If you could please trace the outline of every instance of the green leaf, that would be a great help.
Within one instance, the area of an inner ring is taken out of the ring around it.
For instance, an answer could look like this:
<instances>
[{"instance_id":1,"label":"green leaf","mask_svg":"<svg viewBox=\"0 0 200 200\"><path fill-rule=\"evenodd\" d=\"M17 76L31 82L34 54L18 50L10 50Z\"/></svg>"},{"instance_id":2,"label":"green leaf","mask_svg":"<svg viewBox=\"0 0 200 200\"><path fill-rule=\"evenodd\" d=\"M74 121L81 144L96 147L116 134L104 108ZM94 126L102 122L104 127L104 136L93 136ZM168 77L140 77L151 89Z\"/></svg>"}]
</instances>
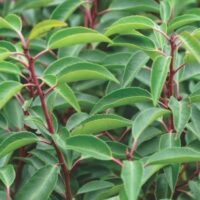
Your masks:
<instances>
[{"instance_id":1,"label":"green leaf","mask_svg":"<svg viewBox=\"0 0 200 200\"><path fill-rule=\"evenodd\" d=\"M73 28L68 28L57 31L54 33L52 35L49 39L48 44L48 48L53 49L69 46L77 44L99 42L105 42L112 43L112 41L108 38L102 34L101 34L94 30L88 28L80 27L71 27Z\"/></svg>"},{"instance_id":2,"label":"green leaf","mask_svg":"<svg viewBox=\"0 0 200 200\"><path fill-rule=\"evenodd\" d=\"M114 184L110 182L102 180L93 180L95 181L91 181L87 183L80 187L77 193L77 194L81 194L95 191L104 189L109 188L113 186L114 186Z\"/></svg>"},{"instance_id":3,"label":"green leaf","mask_svg":"<svg viewBox=\"0 0 200 200\"><path fill-rule=\"evenodd\" d=\"M112 158L112 154L111 150L107 144L104 141L97 138L93 136L82 135L74 136L68 138L64 140L58 135L54 135L54 139L57 144L61 148L65 150L69 149L75 151L76 151L84 155L84 156L88 156L101 160L111 160Z\"/></svg>"},{"instance_id":4,"label":"green leaf","mask_svg":"<svg viewBox=\"0 0 200 200\"><path fill-rule=\"evenodd\" d=\"M38 139L33 133L29 132L17 132L9 135L2 141L1 140L0 147L0 157L2 157L11 152L14 151L19 148L29 144L35 143L39 140Z\"/></svg>"},{"instance_id":5,"label":"green leaf","mask_svg":"<svg viewBox=\"0 0 200 200\"><path fill-rule=\"evenodd\" d=\"M30 33L28 37L29 40L32 40L43 36L47 33L52 29L55 28L66 26L66 23L56 20L50 19L46 20L45 20L41 22L40 22L34 26Z\"/></svg>"},{"instance_id":6,"label":"green leaf","mask_svg":"<svg viewBox=\"0 0 200 200\"><path fill-rule=\"evenodd\" d=\"M199 40L190 34L190 33L185 32L181 34L180 37L180 38L183 43L185 47L196 59L200 64L200 56L199 58L200 52L200 44Z\"/></svg>"},{"instance_id":7,"label":"green leaf","mask_svg":"<svg viewBox=\"0 0 200 200\"><path fill-rule=\"evenodd\" d=\"M200 89L194 92L190 95L189 96L190 102L192 103L196 103L200 102Z\"/></svg>"},{"instance_id":8,"label":"green leaf","mask_svg":"<svg viewBox=\"0 0 200 200\"><path fill-rule=\"evenodd\" d=\"M55 87L54 90L57 93L68 103L78 112L80 112L80 107L77 99L73 91L66 83L62 83L58 84L57 83L56 77L52 75L48 75L43 78L43 79L45 83L51 87Z\"/></svg>"},{"instance_id":9,"label":"green leaf","mask_svg":"<svg viewBox=\"0 0 200 200\"><path fill-rule=\"evenodd\" d=\"M124 165L122 169L121 176L121 177L123 181L126 194L127 194L128 200L137 200L139 195L142 184L143 170L143 166L141 162L139 161L123 161Z\"/></svg>"},{"instance_id":10,"label":"green leaf","mask_svg":"<svg viewBox=\"0 0 200 200\"><path fill-rule=\"evenodd\" d=\"M6 59L10 56L11 56L12 53L7 49L5 48L1 48L0 46L0 61L2 61Z\"/></svg>"},{"instance_id":11,"label":"green leaf","mask_svg":"<svg viewBox=\"0 0 200 200\"><path fill-rule=\"evenodd\" d=\"M137 74L140 70L145 65L149 58L144 52L140 51L139 51L135 53L134 53L129 60L126 66L125 65L125 69L124 71L122 84L124 88L125 87L128 86L134 79L137 75Z\"/></svg>"},{"instance_id":12,"label":"green leaf","mask_svg":"<svg viewBox=\"0 0 200 200\"><path fill-rule=\"evenodd\" d=\"M90 63L88 62L81 62L83 63L79 63L71 65L63 69L58 75L58 81L61 82L73 82L77 81L94 79L107 80L113 81L117 83L119 83L117 79L115 78L113 74L104 67L102 65Z\"/></svg>"},{"instance_id":13,"label":"green leaf","mask_svg":"<svg viewBox=\"0 0 200 200\"><path fill-rule=\"evenodd\" d=\"M94 114L107 109L110 108L126 105L132 105L136 103L142 102L146 102L151 101L150 94L145 90L140 88L134 87L132 88L127 88L115 90L116 91L112 92L105 96L97 102L91 111L91 114Z\"/></svg>"},{"instance_id":14,"label":"green leaf","mask_svg":"<svg viewBox=\"0 0 200 200\"><path fill-rule=\"evenodd\" d=\"M171 32L176 29L188 24L192 24L191 23L200 21L200 17L198 15L190 14L183 14L185 15L178 16L172 20L170 24L169 23L168 31Z\"/></svg>"},{"instance_id":15,"label":"green leaf","mask_svg":"<svg viewBox=\"0 0 200 200\"><path fill-rule=\"evenodd\" d=\"M160 2L160 11L161 19L162 19L164 23L168 23L169 18L170 20L172 10L170 2L168 0L164 0Z\"/></svg>"},{"instance_id":16,"label":"green leaf","mask_svg":"<svg viewBox=\"0 0 200 200\"><path fill-rule=\"evenodd\" d=\"M54 189L57 182L59 170L60 169L56 166L49 166L49 165L39 169L20 189L17 193L15 197L16 200L28 200L26 199L33 200L45 200L49 199L50 194L52 193Z\"/></svg>"},{"instance_id":17,"label":"green leaf","mask_svg":"<svg viewBox=\"0 0 200 200\"><path fill-rule=\"evenodd\" d=\"M12 74L16 74L16 75L20 74L20 68L14 64L9 62L4 61L0 61L0 72Z\"/></svg>"},{"instance_id":18,"label":"green leaf","mask_svg":"<svg viewBox=\"0 0 200 200\"><path fill-rule=\"evenodd\" d=\"M45 70L44 73L44 75L50 74L55 75L59 74L61 71L67 67L77 63L83 62L83 60L81 58L77 57L65 57L61 58L53 62L49 65L48 66Z\"/></svg>"},{"instance_id":19,"label":"green leaf","mask_svg":"<svg viewBox=\"0 0 200 200\"><path fill-rule=\"evenodd\" d=\"M151 29L155 28L156 25L150 18L142 16L136 15L134 16L132 16L124 17L120 19L114 23L106 30L105 35L109 36L115 34L128 33L126 32L130 33L133 29Z\"/></svg>"},{"instance_id":20,"label":"green leaf","mask_svg":"<svg viewBox=\"0 0 200 200\"><path fill-rule=\"evenodd\" d=\"M0 84L0 109L17 93L22 89L23 85L21 83L14 81L5 81L1 83Z\"/></svg>"},{"instance_id":21,"label":"green leaf","mask_svg":"<svg viewBox=\"0 0 200 200\"><path fill-rule=\"evenodd\" d=\"M79 0L73 1L75 0L68 0L59 5L55 8L51 15L51 19L55 19L65 21L71 16L76 9L84 3L84 1Z\"/></svg>"},{"instance_id":22,"label":"green leaf","mask_svg":"<svg viewBox=\"0 0 200 200\"><path fill-rule=\"evenodd\" d=\"M156 12L156 14L159 10L159 4L152 0L122 0L124 1L118 0L113 0L109 8L109 10L114 11L128 10L135 11L143 11Z\"/></svg>"},{"instance_id":23,"label":"green leaf","mask_svg":"<svg viewBox=\"0 0 200 200\"><path fill-rule=\"evenodd\" d=\"M195 162L200 161L200 153L190 148L186 147L172 147L174 148L170 148L162 150L150 156L146 163L146 165L151 165L160 164L169 165L177 163L182 163Z\"/></svg>"},{"instance_id":24,"label":"green leaf","mask_svg":"<svg viewBox=\"0 0 200 200\"><path fill-rule=\"evenodd\" d=\"M146 128L156 120L161 117L165 115L170 114L170 111L165 109L157 108L149 108L141 112L140 113L135 119L133 122L132 127L132 134L133 138L137 141L137 140Z\"/></svg>"},{"instance_id":25,"label":"green leaf","mask_svg":"<svg viewBox=\"0 0 200 200\"><path fill-rule=\"evenodd\" d=\"M14 14L10 14L6 16L5 19L1 17L0 18L0 28L8 29L13 30L16 32L21 32L22 27L22 23L21 19L16 15Z\"/></svg>"},{"instance_id":26,"label":"green leaf","mask_svg":"<svg viewBox=\"0 0 200 200\"><path fill-rule=\"evenodd\" d=\"M0 168L0 179L4 184L8 189L13 183L15 179L15 171L13 166L12 165L8 165L2 168Z\"/></svg>"},{"instance_id":27,"label":"green leaf","mask_svg":"<svg viewBox=\"0 0 200 200\"><path fill-rule=\"evenodd\" d=\"M178 133L182 133L186 125L190 118L191 112L191 107L190 103L187 99L179 101L173 97L171 97L169 101L169 106L172 111L173 117L173 121L175 128Z\"/></svg>"},{"instance_id":28,"label":"green leaf","mask_svg":"<svg viewBox=\"0 0 200 200\"><path fill-rule=\"evenodd\" d=\"M127 119L116 115L110 114L97 114L99 115L94 115L83 121L71 132L72 135L85 134L93 134L101 132L107 130L115 129L123 127L126 127L131 125L131 121Z\"/></svg>"},{"instance_id":29,"label":"green leaf","mask_svg":"<svg viewBox=\"0 0 200 200\"><path fill-rule=\"evenodd\" d=\"M178 164L173 164L175 165L165 167L163 170L164 170L165 178L167 181L170 187L172 193L174 191L178 178L180 167L180 165ZM160 139L160 143L159 145L161 150L163 149L175 147L180 147L181 145L180 138L175 135L177 134L163 134Z\"/></svg>"},{"instance_id":30,"label":"green leaf","mask_svg":"<svg viewBox=\"0 0 200 200\"><path fill-rule=\"evenodd\" d=\"M127 35L121 35L114 38L113 41L114 43L109 46L121 46L130 48L134 49L138 50L136 49L142 50L146 52L151 51L156 51L156 48L154 43L150 38L145 36L141 34L131 34Z\"/></svg>"},{"instance_id":31,"label":"green leaf","mask_svg":"<svg viewBox=\"0 0 200 200\"><path fill-rule=\"evenodd\" d=\"M153 100L154 105L156 106L160 97L161 93L167 77L169 69L169 67L171 59L170 57L159 56L158 58L157 56L153 63L151 75L151 92Z\"/></svg>"}]
</instances>

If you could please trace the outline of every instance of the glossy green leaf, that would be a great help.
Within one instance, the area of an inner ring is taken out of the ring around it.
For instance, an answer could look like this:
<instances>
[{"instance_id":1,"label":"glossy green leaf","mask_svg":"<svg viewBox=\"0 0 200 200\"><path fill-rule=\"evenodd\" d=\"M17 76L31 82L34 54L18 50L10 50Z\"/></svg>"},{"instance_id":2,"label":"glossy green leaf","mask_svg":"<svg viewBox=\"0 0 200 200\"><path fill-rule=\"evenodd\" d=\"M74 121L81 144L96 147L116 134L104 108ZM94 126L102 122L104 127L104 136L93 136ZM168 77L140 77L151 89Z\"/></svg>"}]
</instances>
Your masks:
<instances>
[{"instance_id":1,"label":"glossy green leaf","mask_svg":"<svg viewBox=\"0 0 200 200\"><path fill-rule=\"evenodd\" d=\"M171 6L170 2L168 0L164 0L160 2L160 14L162 19L164 23L167 23L171 16L172 9Z\"/></svg>"},{"instance_id":2,"label":"glossy green leaf","mask_svg":"<svg viewBox=\"0 0 200 200\"><path fill-rule=\"evenodd\" d=\"M132 88L127 88L115 90L116 91L112 92L105 96L96 103L91 112L91 114L94 114L107 109L110 108L126 105L132 105L136 103L142 102L146 102L151 101L150 95L147 91L140 88L135 87Z\"/></svg>"},{"instance_id":3,"label":"glossy green leaf","mask_svg":"<svg viewBox=\"0 0 200 200\"><path fill-rule=\"evenodd\" d=\"M8 189L13 183L15 179L15 171L13 166L12 165L8 165L2 168L0 168L0 179L4 184Z\"/></svg>"},{"instance_id":4,"label":"glossy green leaf","mask_svg":"<svg viewBox=\"0 0 200 200\"><path fill-rule=\"evenodd\" d=\"M124 186L126 194L127 194L128 200L137 200L139 195L140 190L142 185L143 169L143 166L141 162L139 161L123 161L124 165L122 169L121 176L121 177L123 181Z\"/></svg>"},{"instance_id":5,"label":"glossy green leaf","mask_svg":"<svg viewBox=\"0 0 200 200\"><path fill-rule=\"evenodd\" d=\"M186 14L179 16L173 19L170 23L169 28L168 26L168 31L171 32L176 29L188 24L192 24L191 23L200 21L200 17L198 15L190 14Z\"/></svg>"},{"instance_id":6,"label":"glossy green leaf","mask_svg":"<svg viewBox=\"0 0 200 200\"><path fill-rule=\"evenodd\" d=\"M43 36L47 33L52 29L55 28L66 26L66 23L56 20L50 19L46 20L45 20L41 22L40 22L34 26L30 33L28 37L29 40L32 40Z\"/></svg>"},{"instance_id":7,"label":"glossy green leaf","mask_svg":"<svg viewBox=\"0 0 200 200\"><path fill-rule=\"evenodd\" d=\"M91 181L87 183L80 187L77 193L77 194L81 194L91 192L98 190L100 190L112 187L113 185L114 187L114 184L110 182L102 180L93 180L95 181Z\"/></svg>"},{"instance_id":8,"label":"glossy green leaf","mask_svg":"<svg viewBox=\"0 0 200 200\"><path fill-rule=\"evenodd\" d=\"M18 82L14 81L5 81L1 83L0 84L0 109L17 93L22 89L23 85Z\"/></svg>"},{"instance_id":9,"label":"glossy green leaf","mask_svg":"<svg viewBox=\"0 0 200 200\"><path fill-rule=\"evenodd\" d=\"M60 169L56 166L52 166L46 165L48 166L43 167L37 171L36 172L20 189L17 193L15 197L16 200L28 200L26 199L33 200L45 200L49 199L50 194L52 193L54 189L57 182L59 170Z\"/></svg>"},{"instance_id":10,"label":"glossy green leaf","mask_svg":"<svg viewBox=\"0 0 200 200\"><path fill-rule=\"evenodd\" d=\"M22 23L21 19L16 15L14 14L10 14L8 15L4 18L0 17L0 28L3 28L13 30L16 32L20 32L22 28Z\"/></svg>"},{"instance_id":11,"label":"glossy green leaf","mask_svg":"<svg viewBox=\"0 0 200 200\"><path fill-rule=\"evenodd\" d=\"M180 37L181 41L183 42L184 46L196 59L200 64L200 56L199 58L200 52L200 44L199 40L190 34L190 33L185 32L181 34Z\"/></svg>"},{"instance_id":12,"label":"glossy green leaf","mask_svg":"<svg viewBox=\"0 0 200 200\"><path fill-rule=\"evenodd\" d=\"M191 112L191 107L190 103L187 99L179 101L173 97L171 97L169 102L169 106L172 111L173 117L173 121L175 128L178 133L182 133L186 125L190 118Z\"/></svg>"},{"instance_id":13,"label":"glossy green leaf","mask_svg":"<svg viewBox=\"0 0 200 200\"><path fill-rule=\"evenodd\" d=\"M85 43L84 44L88 43L99 42L103 42L112 43L112 41L108 38L102 34L101 34L94 30L88 28L80 27L71 27L73 28L68 28L57 31L54 33L52 35L49 39L48 44L48 48L54 49L63 47L79 44Z\"/></svg>"},{"instance_id":14,"label":"glossy green leaf","mask_svg":"<svg viewBox=\"0 0 200 200\"><path fill-rule=\"evenodd\" d=\"M73 1L75 0L68 0L59 5L55 8L51 15L51 19L55 19L65 21L71 16L76 9L84 3L83 1L79 0Z\"/></svg>"},{"instance_id":15,"label":"glossy green leaf","mask_svg":"<svg viewBox=\"0 0 200 200\"><path fill-rule=\"evenodd\" d=\"M140 10L141 11L158 12L159 8L158 4L155 1L151 0L133 0L135 1L129 0L122 0L124 1L118 0L113 0L111 4L109 9L115 11L127 10L136 11Z\"/></svg>"},{"instance_id":16,"label":"glossy green leaf","mask_svg":"<svg viewBox=\"0 0 200 200\"><path fill-rule=\"evenodd\" d=\"M83 121L87 119L89 116L87 113L83 113L79 112L81 113L75 113L71 116L70 117L67 121L66 126L66 127L69 131L73 129Z\"/></svg>"},{"instance_id":17,"label":"glossy green leaf","mask_svg":"<svg viewBox=\"0 0 200 200\"><path fill-rule=\"evenodd\" d=\"M175 165L168 166L163 169L164 170L165 178L170 186L171 192L173 192L177 183L178 178L179 174L180 166L179 164L173 164ZM159 143L160 150L170 148L176 147L180 147L181 145L180 139L178 138L176 134L165 134L161 136L160 141L160 145Z\"/></svg>"},{"instance_id":18,"label":"glossy green leaf","mask_svg":"<svg viewBox=\"0 0 200 200\"><path fill-rule=\"evenodd\" d=\"M159 99L164 85L168 74L169 68L170 63L171 59L170 57L159 56L158 58L157 56L153 63L151 75L151 92L153 100L154 105L157 105Z\"/></svg>"},{"instance_id":19,"label":"glossy green leaf","mask_svg":"<svg viewBox=\"0 0 200 200\"><path fill-rule=\"evenodd\" d=\"M144 52L140 51L139 51L135 53L134 53L129 60L126 66L125 67L124 73L123 75L123 79L122 83L123 87L125 87L131 84L131 83L137 75L141 68L144 67L144 66L147 62L149 58Z\"/></svg>"},{"instance_id":20,"label":"glossy green leaf","mask_svg":"<svg viewBox=\"0 0 200 200\"><path fill-rule=\"evenodd\" d=\"M33 133L29 132L17 132L9 135L2 141L1 140L0 147L0 157L2 157L11 152L14 151L19 148L29 144L35 143L39 140L38 139Z\"/></svg>"},{"instance_id":21,"label":"glossy green leaf","mask_svg":"<svg viewBox=\"0 0 200 200\"><path fill-rule=\"evenodd\" d=\"M151 29L155 28L155 24L150 18L142 16L136 15L135 16L131 16L125 17L120 19L114 23L106 30L105 35L109 36L114 34L121 33L125 33L130 32L134 29Z\"/></svg>"},{"instance_id":22,"label":"glossy green leaf","mask_svg":"<svg viewBox=\"0 0 200 200\"><path fill-rule=\"evenodd\" d=\"M121 35L114 38L113 41L114 43L111 45L109 46L122 46L134 49L137 49L145 51L155 51L155 45L153 41L148 37L145 36L141 34L130 34L128 35Z\"/></svg>"},{"instance_id":23,"label":"glossy green leaf","mask_svg":"<svg viewBox=\"0 0 200 200\"><path fill-rule=\"evenodd\" d=\"M146 165L150 165L159 164L169 165L177 163L182 163L195 162L200 161L200 153L188 147L172 147L174 148L170 148L162 150L156 153L149 157L148 162L147 160Z\"/></svg>"},{"instance_id":24,"label":"glossy green leaf","mask_svg":"<svg viewBox=\"0 0 200 200\"><path fill-rule=\"evenodd\" d=\"M90 63L88 62L81 62L83 63L79 63L71 65L63 69L58 75L58 81L61 82L73 82L77 81L94 79L107 80L113 81L117 83L118 83L118 81L111 72L110 72L104 67L102 65Z\"/></svg>"},{"instance_id":25,"label":"glossy green leaf","mask_svg":"<svg viewBox=\"0 0 200 200\"><path fill-rule=\"evenodd\" d=\"M111 160L112 158L112 153L109 147L104 141L97 138L93 136L82 135L74 136L70 137L66 139L62 139L60 136L56 135L54 137L55 142L63 149L65 150L68 149L76 151L84 155L84 156L88 156L101 160Z\"/></svg>"},{"instance_id":26,"label":"glossy green leaf","mask_svg":"<svg viewBox=\"0 0 200 200\"><path fill-rule=\"evenodd\" d=\"M123 127L126 127L131 125L131 121L127 119L116 115L110 114L97 114L99 115L94 115L83 121L71 132L72 135L81 134L93 134L98 133L102 131L108 130L115 129Z\"/></svg>"},{"instance_id":27,"label":"glossy green leaf","mask_svg":"<svg viewBox=\"0 0 200 200\"><path fill-rule=\"evenodd\" d=\"M20 68L14 64L9 62L4 61L0 61L0 72L4 73L15 74L17 75L20 74Z\"/></svg>"},{"instance_id":28,"label":"glossy green leaf","mask_svg":"<svg viewBox=\"0 0 200 200\"><path fill-rule=\"evenodd\" d=\"M83 62L83 60L81 58L77 57L65 57L61 58L53 62L49 65L48 66L45 70L44 73L45 75L49 74L56 75L60 73L61 71L67 67L77 63Z\"/></svg>"},{"instance_id":29,"label":"glossy green leaf","mask_svg":"<svg viewBox=\"0 0 200 200\"><path fill-rule=\"evenodd\" d=\"M48 75L43 78L45 82L46 83L51 87L55 87L54 90L57 93L68 103L77 111L80 112L80 107L77 99L72 89L65 83L61 83L57 84L56 77L52 75Z\"/></svg>"},{"instance_id":30,"label":"glossy green leaf","mask_svg":"<svg viewBox=\"0 0 200 200\"><path fill-rule=\"evenodd\" d=\"M138 115L133 122L132 127L132 135L135 140L137 140L146 128L156 120L161 117L165 115L170 114L170 111L166 110L167 109L155 108L148 108L138 114Z\"/></svg>"}]
</instances>

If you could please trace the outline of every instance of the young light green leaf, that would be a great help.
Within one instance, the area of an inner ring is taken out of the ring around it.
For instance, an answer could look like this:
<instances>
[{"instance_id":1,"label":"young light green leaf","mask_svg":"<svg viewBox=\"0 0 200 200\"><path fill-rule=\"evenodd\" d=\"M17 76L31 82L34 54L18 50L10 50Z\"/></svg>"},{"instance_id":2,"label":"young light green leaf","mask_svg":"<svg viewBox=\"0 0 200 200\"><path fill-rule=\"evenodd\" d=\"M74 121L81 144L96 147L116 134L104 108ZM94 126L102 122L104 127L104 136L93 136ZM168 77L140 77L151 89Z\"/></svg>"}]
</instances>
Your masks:
<instances>
[{"instance_id":1,"label":"young light green leaf","mask_svg":"<svg viewBox=\"0 0 200 200\"><path fill-rule=\"evenodd\" d=\"M2 157L11 152L14 151L19 148L29 144L35 143L39 140L38 139L33 133L29 132L17 132L9 135L2 141L1 140L0 147L0 157Z\"/></svg>"},{"instance_id":2,"label":"young light green leaf","mask_svg":"<svg viewBox=\"0 0 200 200\"><path fill-rule=\"evenodd\" d=\"M46 75L43 79L45 83L51 87L55 87L54 90L57 93L68 103L78 112L80 112L80 107L77 99L72 89L65 83L61 83L57 84L57 81L55 76L53 75Z\"/></svg>"},{"instance_id":3,"label":"young light green leaf","mask_svg":"<svg viewBox=\"0 0 200 200\"><path fill-rule=\"evenodd\" d=\"M122 169L121 176L121 177L123 181L126 194L127 194L128 200L137 200L142 184L143 170L143 166L141 162L139 161L124 161L124 165Z\"/></svg>"},{"instance_id":4,"label":"young light green leaf","mask_svg":"<svg viewBox=\"0 0 200 200\"><path fill-rule=\"evenodd\" d=\"M181 34L180 37L180 38L183 43L185 47L196 59L200 64L200 44L199 40L190 34L190 33L185 32Z\"/></svg>"},{"instance_id":5,"label":"young light green leaf","mask_svg":"<svg viewBox=\"0 0 200 200\"><path fill-rule=\"evenodd\" d=\"M105 80L109 80L118 83L120 82L115 78L113 74L104 67L102 65L90 63L88 62L81 62L83 63L79 63L71 65L63 69L58 75L58 82L72 82L84 80L96 79Z\"/></svg>"},{"instance_id":6,"label":"young light green leaf","mask_svg":"<svg viewBox=\"0 0 200 200\"><path fill-rule=\"evenodd\" d=\"M21 83L14 81L5 81L1 83L0 84L0 109L17 93L22 89L23 85Z\"/></svg>"},{"instance_id":7,"label":"young light green leaf","mask_svg":"<svg viewBox=\"0 0 200 200\"><path fill-rule=\"evenodd\" d=\"M136 103L143 102L151 101L150 94L145 90L140 88L134 87L132 88L127 88L115 90L116 91L112 92L105 96L97 102L91 111L91 114L94 114L106 109L120 106L127 105L132 105Z\"/></svg>"},{"instance_id":8,"label":"young light green leaf","mask_svg":"<svg viewBox=\"0 0 200 200\"><path fill-rule=\"evenodd\" d=\"M53 11L51 15L51 19L55 19L63 21L66 21L73 13L76 9L84 3L84 1L79 0L73 1L75 0L68 0L66 1L65 1L61 4L56 7Z\"/></svg>"},{"instance_id":9,"label":"young light green leaf","mask_svg":"<svg viewBox=\"0 0 200 200\"><path fill-rule=\"evenodd\" d=\"M107 130L115 129L123 127L126 127L131 125L131 121L127 119L116 115L110 114L97 114L99 115L94 115L85 120L78 125L71 133L72 135L85 134L93 134L101 132Z\"/></svg>"},{"instance_id":10,"label":"young light green leaf","mask_svg":"<svg viewBox=\"0 0 200 200\"><path fill-rule=\"evenodd\" d=\"M153 63L151 75L151 92L153 100L154 105L156 106L159 99L165 82L168 74L169 68L170 63L171 59L170 57L158 56L154 61Z\"/></svg>"},{"instance_id":11,"label":"young light green leaf","mask_svg":"<svg viewBox=\"0 0 200 200\"><path fill-rule=\"evenodd\" d=\"M175 128L178 133L182 133L186 125L190 118L191 112L191 107L190 103L187 99L179 101L176 98L172 97L171 97L169 101L169 106L172 111L173 117L173 121Z\"/></svg>"},{"instance_id":12,"label":"young light green leaf","mask_svg":"<svg viewBox=\"0 0 200 200\"><path fill-rule=\"evenodd\" d=\"M170 114L170 111L165 109L157 108L148 108L141 112L140 113L135 119L133 122L132 127L132 135L135 140L137 140L145 129L156 120L161 117L165 115Z\"/></svg>"},{"instance_id":13,"label":"young light green leaf","mask_svg":"<svg viewBox=\"0 0 200 200\"><path fill-rule=\"evenodd\" d=\"M95 181L91 181L87 183L80 187L77 193L77 194L81 194L90 192L94 192L95 191L104 189L109 188L113 186L114 186L114 184L110 182L102 180L93 180Z\"/></svg>"},{"instance_id":14,"label":"young light green leaf","mask_svg":"<svg viewBox=\"0 0 200 200\"><path fill-rule=\"evenodd\" d=\"M0 47L0 61L2 61L6 59L10 56L11 56L12 53L11 53L8 49Z\"/></svg>"},{"instance_id":15,"label":"young light green leaf","mask_svg":"<svg viewBox=\"0 0 200 200\"><path fill-rule=\"evenodd\" d=\"M104 141L97 138L93 136L82 135L74 136L70 137L66 139L65 140L58 135L54 135L54 139L58 146L64 150L68 149L76 151L84 155L84 156L88 156L101 160L111 160L112 158L112 154L111 150L107 144Z\"/></svg>"},{"instance_id":16,"label":"young light green leaf","mask_svg":"<svg viewBox=\"0 0 200 200\"><path fill-rule=\"evenodd\" d=\"M174 147L172 148L168 148L160 151L150 156L146 163L146 165L153 165L158 164L169 165L177 163L182 163L195 162L200 161L200 153L188 147Z\"/></svg>"},{"instance_id":17,"label":"young light green leaf","mask_svg":"<svg viewBox=\"0 0 200 200\"><path fill-rule=\"evenodd\" d=\"M149 58L143 51L139 51L135 53L134 53L129 60L126 66L125 67L124 73L123 75L123 79L122 83L123 87L126 87L133 81L137 74L140 70L145 65Z\"/></svg>"},{"instance_id":18,"label":"young light green leaf","mask_svg":"<svg viewBox=\"0 0 200 200\"><path fill-rule=\"evenodd\" d=\"M136 15L134 16L132 16L124 17L120 19L114 23L106 30L105 35L109 36L114 34L129 33L133 30L136 29L153 29L155 26L155 24L150 18L142 16Z\"/></svg>"},{"instance_id":19,"label":"young light green leaf","mask_svg":"<svg viewBox=\"0 0 200 200\"><path fill-rule=\"evenodd\" d=\"M28 37L29 40L32 40L43 36L47 33L53 28L56 28L66 26L66 23L65 23L61 21L48 19L49 20L45 20L41 22L40 22L34 26L30 33Z\"/></svg>"},{"instance_id":20,"label":"young light green leaf","mask_svg":"<svg viewBox=\"0 0 200 200\"><path fill-rule=\"evenodd\" d=\"M0 61L0 72L4 73L15 74L17 75L20 74L20 68L14 64L9 62L4 61Z\"/></svg>"},{"instance_id":21,"label":"young light green leaf","mask_svg":"<svg viewBox=\"0 0 200 200\"><path fill-rule=\"evenodd\" d=\"M102 34L101 34L94 30L88 28L80 27L73 27L71 28L67 28L57 31L54 33L52 35L49 39L48 44L48 48L53 49L69 46L79 44L85 43L84 44L88 43L99 42L103 42L112 43L112 41L108 38Z\"/></svg>"},{"instance_id":22,"label":"young light green leaf","mask_svg":"<svg viewBox=\"0 0 200 200\"><path fill-rule=\"evenodd\" d=\"M56 184L58 179L59 168L55 166L52 166L48 165L46 166L41 168L23 185L17 193L15 197L16 200L28 200L26 199L33 200L47 200L55 187Z\"/></svg>"},{"instance_id":23,"label":"young light green leaf","mask_svg":"<svg viewBox=\"0 0 200 200\"><path fill-rule=\"evenodd\" d=\"M191 23L200 21L200 16L193 14L186 14L179 16L173 19L170 23L168 29L169 32L171 32L176 29L188 24L192 24Z\"/></svg>"},{"instance_id":24,"label":"young light green leaf","mask_svg":"<svg viewBox=\"0 0 200 200\"><path fill-rule=\"evenodd\" d=\"M11 165L7 165L7 166L0 168L0 179L4 184L8 189L13 183L15 179L15 171L13 166Z\"/></svg>"}]
</instances>

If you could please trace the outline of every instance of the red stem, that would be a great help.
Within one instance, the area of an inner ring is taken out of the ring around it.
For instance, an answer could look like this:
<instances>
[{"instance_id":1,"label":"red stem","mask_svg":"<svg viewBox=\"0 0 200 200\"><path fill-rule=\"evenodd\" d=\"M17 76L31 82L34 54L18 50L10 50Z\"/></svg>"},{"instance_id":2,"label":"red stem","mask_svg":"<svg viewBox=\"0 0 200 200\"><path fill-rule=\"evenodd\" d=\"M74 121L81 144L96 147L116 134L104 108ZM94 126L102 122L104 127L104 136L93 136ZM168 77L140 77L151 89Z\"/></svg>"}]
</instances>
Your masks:
<instances>
[{"instance_id":1,"label":"red stem","mask_svg":"<svg viewBox=\"0 0 200 200\"><path fill-rule=\"evenodd\" d=\"M174 95L174 59L176 47L176 36L174 35L172 35L170 39L170 44L171 50L170 54L171 58L169 73L167 84L168 92L167 97L169 98ZM173 120L173 116L172 114L169 118L168 123L168 129L171 131L169 132L173 132L174 128Z\"/></svg>"},{"instance_id":2,"label":"red stem","mask_svg":"<svg viewBox=\"0 0 200 200\"><path fill-rule=\"evenodd\" d=\"M11 200L10 193L10 187L6 187L6 200Z\"/></svg>"},{"instance_id":3,"label":"red stem","mask_svg":"<svg viewBox=\"0 0 200 200\"><path fill-rule=\"evenodd\" d=\"M45 97L43 92L40 86L37 75L36 76L34 65L34 58L30 55L28 50L25 45L24 49L24 53L29 63L29 69L31 74L32 80L32 81L35 85L37 89L38 94L40 99L42 108L43 110L47 125L48 131L52 134L54 134L54 130L52 120L50 115L45 101ZM65 200L72 200L72 194L70 184L70 172L65 163L64 158L62 154L54 142L52 142L52 144L55 150L58 157L59 162L62 166L63 173L65 178L66 196Z\"/></svg>"}]
</instances>

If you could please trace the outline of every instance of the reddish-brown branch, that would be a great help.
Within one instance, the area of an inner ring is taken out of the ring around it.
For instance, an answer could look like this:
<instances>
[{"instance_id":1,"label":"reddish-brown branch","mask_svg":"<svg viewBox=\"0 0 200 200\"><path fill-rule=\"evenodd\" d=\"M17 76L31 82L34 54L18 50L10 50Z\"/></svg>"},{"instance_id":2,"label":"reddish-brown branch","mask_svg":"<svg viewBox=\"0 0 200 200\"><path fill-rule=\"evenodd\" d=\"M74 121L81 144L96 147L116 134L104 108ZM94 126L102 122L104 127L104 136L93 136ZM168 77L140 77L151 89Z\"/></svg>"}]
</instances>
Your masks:
<instances>
[{"instance_id":1,"label":"reddish-brown branch","mask_svg":"<svg viewBox=\"0 0 200 200\"><path fill-rule=\"evenodd\" d=\"M45 97L43 92L40 86L37 75L36 76L34 65L35 60L34 59L29 53L28 48L27 50L27 45L23 46L24 49L24 53L28 61L29 65L29 69L31 76L31 83L32 83L36 86L37 92L39 96L41 104L44 114L47 125L47 127L48 131L52 134L54 134L54 132L53 123L45 101ZM65 178L66 194L66 200L72 200L72 194L70 184L70 172L65 163L65 162L64 158L62 154L55 143L53 141L52 144L55 150L58 157L59 162L62 166L63 173Z\"/></svg>"}]
</instances>

